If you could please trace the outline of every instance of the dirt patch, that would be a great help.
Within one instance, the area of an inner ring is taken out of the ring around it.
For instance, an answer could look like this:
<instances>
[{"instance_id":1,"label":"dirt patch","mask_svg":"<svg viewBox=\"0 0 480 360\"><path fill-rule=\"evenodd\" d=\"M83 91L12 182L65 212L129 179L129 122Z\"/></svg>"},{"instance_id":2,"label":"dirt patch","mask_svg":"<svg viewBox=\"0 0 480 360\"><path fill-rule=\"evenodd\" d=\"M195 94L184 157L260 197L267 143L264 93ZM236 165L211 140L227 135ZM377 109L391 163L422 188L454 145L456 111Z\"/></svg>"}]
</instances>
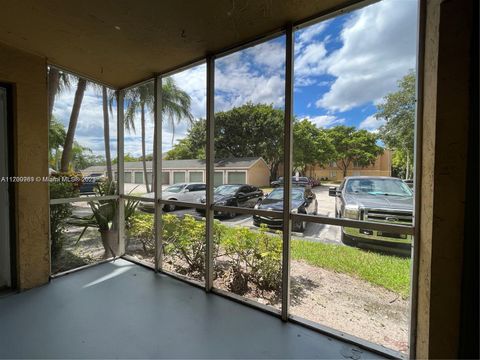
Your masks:
<instances>
[{"instance_id":1,"label":"dirt patch","mask_svg":"<svg viewBox=\"0 0 480 360\"><path fill-rule=\"evenodd\" d=\"M291 270L291 298L292 304L290 310L292 314L367 340L398 351L408 352L408 323L409 303L408 299L403 299L398 294L348 275L338 273L309 265L303 262L292 261Z\"/></svg>"}]
</instances>

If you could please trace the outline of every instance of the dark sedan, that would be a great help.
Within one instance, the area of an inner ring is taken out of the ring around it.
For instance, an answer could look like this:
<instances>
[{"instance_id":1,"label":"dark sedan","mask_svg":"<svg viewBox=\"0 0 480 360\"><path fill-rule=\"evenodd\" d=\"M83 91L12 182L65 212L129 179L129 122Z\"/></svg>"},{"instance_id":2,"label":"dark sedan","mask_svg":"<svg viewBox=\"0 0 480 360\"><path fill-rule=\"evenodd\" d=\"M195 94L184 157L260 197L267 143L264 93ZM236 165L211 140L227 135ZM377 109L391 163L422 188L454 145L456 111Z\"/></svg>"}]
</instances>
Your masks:
<instances>
[{"instance_id":1,"label":"dark sedan","mask_svg":"<svg viewBox=\"0 0 480 360\"><path fill-rule=\"evenodd\" d=\"M238 184L232 185L221 185L215 188L214 193L214 205L225 206L242 207L253 208L258 202L262 200L264 195L262 190L254 186L243 184ZM236 213L228 212L219 212L215 211L214 215L228 217L232 218L236 216ZM205 214L205 209L197 209L198 213ZM200 201L205 204L206 200L204 196Z\"/></svg>"},{"instance_id":2,"label":"dark sedan","mask_svg":"<svg viewBox=\"0 0 480 360\"><path fill-rule=\"evenodd\" d=\"M311 215L316 215L318 210L318 203L316 199L316 195L309 188L301 187L294 187L292 190L291 200L292 204L292 213L306 214ZM283 211L283 204L284 192L283 188L276 188L255 207L256 209L265 210ZM253 225L258 226L265 224L271 228L282 228L283 223L282 219L264 216L254 215L253 218ZM306 227L306 223L301 221L294 221L292 225L292 230L298 232L303 232Z\"/></svg>"},{"instance_id":3,"label":"dark sedan","mask_svg":"<svg viewBox=\"0 0 480 360\"><path fill-rule=\"evenodd\" d=\"M312 184L309 178L305 177L299 177L293 176L292 179L292 186L312 186ZM284 181L283 177L279 177L277 180L271 182L271 186L275 188L283 186Z\"/></svg>"},{"instance_id":4,"label":"dark sedan","mask_svg":"<svg viewBox=\"0 0 480 360\"><path fill-rule=\"evenodd\" d=\"M79 190L80 194L81 195L94 195L95 193L95 188L98 183L106 180L104 174L100 173L93 173L83 178L82 183Z\"/></svg>"}]
</instances>

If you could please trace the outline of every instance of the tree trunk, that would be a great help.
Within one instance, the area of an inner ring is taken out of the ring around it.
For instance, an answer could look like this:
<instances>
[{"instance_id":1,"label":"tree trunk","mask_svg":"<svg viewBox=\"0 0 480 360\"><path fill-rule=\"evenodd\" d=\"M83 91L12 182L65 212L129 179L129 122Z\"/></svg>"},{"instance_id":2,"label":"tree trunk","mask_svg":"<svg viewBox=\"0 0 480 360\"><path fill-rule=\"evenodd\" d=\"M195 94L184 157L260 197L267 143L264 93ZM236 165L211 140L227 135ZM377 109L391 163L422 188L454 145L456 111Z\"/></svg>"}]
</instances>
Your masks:
<instances>
[{"instance_id":1,"label":"tree trunk","mask_svg":"<svg viewBox=\"0 0 480 360\"><path fill-rule=\"evenodd\" d=\"M56 68L50 67L48 75L48 107L49 105L48 112L48 119L50 125L53 113L53 109L56 95L58 91L60 76L59 72Z\"/></svg>"},{"instance_id":2,"label":"tree trunk","mask_svg":"<svg viewBox=\"0 0 480 360\"><path fill-rule=\"evenodd\" d=\"M141 108L141 125L142 147L142 159L144 175L144 180L146 188L147 193L151 192L150 191L148 179L147 175L146 158L146 145L145 124L145 105L146 104L142 103Z\"/></svg>"},{"instance_id":3,"label":"tree trunk","mask_svg":"<svg viewBox=\"0 0 480 360\"><path fill-rule=\"evenodd\" d=\"M61 171L64 172L68 171L68 167L72 157L72 152L74 137L78 120L80 110L83 99L84 94L86 87L86 79L79 78L78 82L71 114L69 124L68 130L66 135L64 148L63 150L61 162Z\"/></svg>"},{"instance_id":4,"label":"tree trunk","mask_svg":"<svg viewBox=\"0 0 480 360\"><path fill-rule=\"evenodd\" d=\"M108 103L107 88L104 86L102 86L102 95L103 107L104 129L105 156L106 160L107 177L110 183L113 179L111 158L110 151L110 143L109 124Z\"/></svg>"}]
</instances>

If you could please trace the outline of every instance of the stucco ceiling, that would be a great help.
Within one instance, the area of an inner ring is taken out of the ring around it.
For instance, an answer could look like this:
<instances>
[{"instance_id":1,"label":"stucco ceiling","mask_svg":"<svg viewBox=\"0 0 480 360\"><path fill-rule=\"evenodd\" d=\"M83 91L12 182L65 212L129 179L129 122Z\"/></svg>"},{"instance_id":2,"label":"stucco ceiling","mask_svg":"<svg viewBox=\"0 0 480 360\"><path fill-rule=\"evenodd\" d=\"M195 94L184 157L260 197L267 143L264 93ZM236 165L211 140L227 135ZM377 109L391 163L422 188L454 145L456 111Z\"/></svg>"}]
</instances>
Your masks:
<instances>
[{"instance_id":1,"label":"stucco ceiling","mask_svg":"<svg viewBox=\"0 0 480 360\"><path fill-rule=\"evenodd\" d=\"M0 42L47 58L49 62L66 68L117 88L125 86L203 57L208 54L251 39L282 27L288 22L295 22L336 7L346 0L127 0L0 0Z\"/></svg>"}]
</instances>

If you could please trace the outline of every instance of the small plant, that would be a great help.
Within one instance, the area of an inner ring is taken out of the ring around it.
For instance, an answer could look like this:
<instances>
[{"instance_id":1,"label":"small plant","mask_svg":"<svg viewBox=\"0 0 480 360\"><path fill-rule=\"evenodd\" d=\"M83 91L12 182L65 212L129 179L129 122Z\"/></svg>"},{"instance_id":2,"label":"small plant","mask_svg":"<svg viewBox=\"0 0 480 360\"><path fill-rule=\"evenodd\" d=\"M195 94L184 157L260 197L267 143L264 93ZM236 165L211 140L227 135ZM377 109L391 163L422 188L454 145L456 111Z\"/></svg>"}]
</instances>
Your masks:
<instances>
[{"instance_id":1,"label":"small plant","mask_svg":"<svg viewBox=\"0 0 480 360\"><path fill-rule=\"evenodd\" d=\"M100 231L103 246L105 250L104 258L106 258L118 255L118 219L117 215L118 209L118 200L98 200L94 201L90 201L89 204L93 214L87 217L78 218L77 224L85 226L77 241L80 241L86 230L91 227L96 227ZM116 183L113 181L103 181L96 184L95 191L98 196L107 196L116 194ZM125 203L125 224L129 224L131 216L135 213L138 201L129 199Z\"/></svg>"},{"instance_id":2,"label":"small plant","mask_svg":"<svg viewBox=\"0 0 480 360\"><path fill-rule=\"evenodd\" d=\"M64 233L67 227L67 223L66 221L72 214L72 204L56 204L50 206L50 231L51 253L54 258L60 253L63 247L64 239ZM55 179L52 180L49 185L51 199L70 198L78 196L78 191L79 187L78 182L60 181L54 181L62 177L72 178L77 174L71 173L55 173L50 176Z\"/></svg>"}]
</instances>

